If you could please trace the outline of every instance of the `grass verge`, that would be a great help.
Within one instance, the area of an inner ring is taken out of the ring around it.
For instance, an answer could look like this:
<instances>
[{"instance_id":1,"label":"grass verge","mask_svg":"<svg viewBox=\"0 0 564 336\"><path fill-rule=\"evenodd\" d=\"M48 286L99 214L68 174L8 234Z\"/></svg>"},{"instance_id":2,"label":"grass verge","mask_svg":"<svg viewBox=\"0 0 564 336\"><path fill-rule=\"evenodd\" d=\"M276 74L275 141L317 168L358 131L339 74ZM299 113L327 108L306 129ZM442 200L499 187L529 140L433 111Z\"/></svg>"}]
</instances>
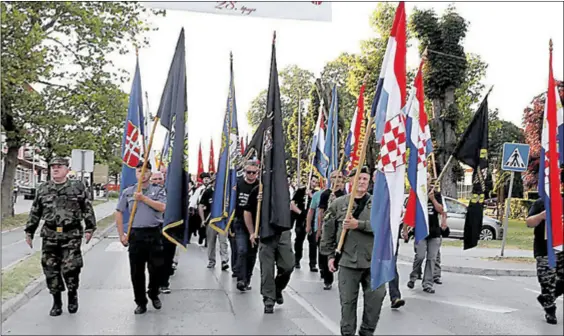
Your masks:
<instances>
[{"instance_id":1,"label":"grass verge","mask_svg":"<svg viewBox=\"0 0 564 336\"><path fill-rule=\"evenodd\" d=\"M491 261L513 262L516 263L525 263L529 264L534 263L536 262L535 258L531 257L501 257L497 256L499 257L495 257L483 258L483 259Z\"/></svg>"},{"instance_id":2,"label":"grass verge","mask_svg":"<svg viewBox=\"0 0 564 336\"><path fill-rule=\"evenodd\" d=\"M533 250L533 230L527 227L524 221L518 220L509 220L508 225L506 247L508 249ZM501 240L484 241L480 240L477 247L490 248L501 248L502 242ZM442 245L447 246L463 247L463 240L444 240Z\"/></svg>"},{"instance_id":3,"label":"grass verge","mask_svg":"<svg viewBox=\"0 0 564 336\"><path fill-rule=\"evenodd\" d=\"M9 230L19 227L24 226L26 223L28 219L29 215L28 213L22 213L24 214L19 214L12 217L10 216L6 216L6 217L2 219L2 231Z\"/></svg>"},{"instance_id":4,"label":"grass verge","mask_svg":"<svg viewBox=\"0 0 564 336\"><path fill-rule=\"evenodd\" d=\"M94 206L108 202L106 199L97 199L99 200L94 200L93 202L93 206Z\"/></svg>"},{"instance_id":5,"label":"grass verge","mask_svg":"<svg viewBox=\"0 0 564 336\"><path fill-rule=\"evenodd\" d=\"M97 228L96 233L100 233L114 223L115 223L115 219L113 215L111 215L97 222Z\"/></svg>"},{"instance_id":6,"label":"grass verge","mask_svg":"<svg viewBox=\"0 0 564 336\"><path fill-rule=\"evenodd\" d=\"M34 280L38 278L42 274L41 259L41 252L36 252L31 256L8 270L2 272L1 278L2 282L1 286L2 298L2 303L11 298L23 292L26 287Z\"/></svg>"}]
</instances>

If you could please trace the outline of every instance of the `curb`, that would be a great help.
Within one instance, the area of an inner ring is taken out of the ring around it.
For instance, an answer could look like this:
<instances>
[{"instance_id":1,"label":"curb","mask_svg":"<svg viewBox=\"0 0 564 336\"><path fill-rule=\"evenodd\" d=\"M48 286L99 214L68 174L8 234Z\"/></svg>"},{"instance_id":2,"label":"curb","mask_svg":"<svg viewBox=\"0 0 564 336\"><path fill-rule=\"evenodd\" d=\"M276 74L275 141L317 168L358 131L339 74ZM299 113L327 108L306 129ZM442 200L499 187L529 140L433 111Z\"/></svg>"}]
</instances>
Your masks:
<instances>
[{"instance_id":1,"label":"curb","mask_svg":"<svg viewBox=\"0 0 564 336\"><path fill-rule=\"evenodd\" d=\"M492 276L507 276L530 277L537 277L536 270L524 269L508 269L486 268L482 268L459 266L441 265L441 271L453 273L473 275ZM397 259L409 262L413 262L413 258L403 256L399 255Z\"/></svg>"},{"instance_id":2,"label":"curb","mask_svg":"<svg viewBox=\"0 0 564 336\"><path fill-rule=\"evenodd\" d=\"M40 277L32 282L24 289L23 293L19 294L13 298L2 304L2 323L6 321L11 315L24 305L46 287L45 280L45 276L42 274ZM115 223L106 228L100 233L98 237L93 237L91 242L87 245L86 244L82 253L83 256L89 252L93 247L99 243L104 240L109 231L115 227Z\"/></svg>"}]
</instances>

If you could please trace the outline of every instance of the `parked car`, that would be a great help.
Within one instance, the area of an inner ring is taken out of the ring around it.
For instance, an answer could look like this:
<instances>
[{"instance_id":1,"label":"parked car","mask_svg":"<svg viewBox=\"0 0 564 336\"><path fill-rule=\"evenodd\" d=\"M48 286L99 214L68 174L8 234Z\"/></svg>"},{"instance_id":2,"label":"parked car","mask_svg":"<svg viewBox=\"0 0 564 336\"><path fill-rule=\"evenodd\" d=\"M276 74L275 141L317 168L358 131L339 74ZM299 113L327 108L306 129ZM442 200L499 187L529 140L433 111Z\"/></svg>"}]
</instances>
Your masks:
<instances>
[{"instance_id":1,"label":"parked car","mask_svg":"<svg viewBox=\"0 0 564 336\"><path fill-rule=\"evenodd\" d=\"M458 238L462 239L464 234L464 225L468 206L450 197L443 196L446 205L447 217L447 225L449 226L450 232L449 238ZM484 215L480 235L480 240L501 240L503 237L503 228L501 222L493 218ZM407 241L412 238L414 234L413 230L410 230ZM405 195L404 206L404 213L407 202L408 195Z\"/></svg>"},{"instance_id":2,"label":"parked car","mask_svg":"<svg viewBox=\"0 0 564 336\"><path fill-rule=\"evenodd\" d=\"M33 187L33 186L26 184L21 184L17 187L19 187L19 194L23 195L25 200L30 199L34 199L35 197L36 188Z\"/></svg>"}]
</instances>

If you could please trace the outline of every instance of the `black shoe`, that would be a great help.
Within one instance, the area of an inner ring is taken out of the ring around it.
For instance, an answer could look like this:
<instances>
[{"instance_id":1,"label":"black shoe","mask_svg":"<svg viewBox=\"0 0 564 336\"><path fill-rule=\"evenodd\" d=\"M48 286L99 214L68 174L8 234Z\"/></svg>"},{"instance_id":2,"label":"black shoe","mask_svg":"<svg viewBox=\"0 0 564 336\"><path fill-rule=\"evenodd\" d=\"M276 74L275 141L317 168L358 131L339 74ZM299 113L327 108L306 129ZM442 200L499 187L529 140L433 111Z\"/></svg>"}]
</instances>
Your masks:
<instances>
[{"instance_id":1,"label":"black shoe","mask_svg":"<svg viewBox=\"0 0 564 336\"><path fill-rule=\"evenodd\" d=\"M408 281L407 286L408 288L413 289L414 287L414 281L410 281L412 280Z\"/></svg>"},{"instance_id":2,"label":"black shoe","mask_svg":"<svg viewBox=\"0 0 564 336\"><path fill-rule=\"evenodd\" d=\"M435 284L439 284L440 285L444 283L440 280L442 279L435 279L434 282Z\"/></svg>"},{"instance_id":3,"label":"black shoe","mask_svg":"<svg viewBox=\"0 0 564 336\"><path fill-rule=\"evenodd\" d=\"M434 289L430 287L427 287L422 290L427 293L434 294L435 292L435 290Z\"/></svg>"},{"instance_id":4,"label":"black shoe","mask_svg":"<svg viewBox=\"0 0 564 336\"><path fill-rule=\"evenodd\" d=\"M70 314L75 314L78 310L78 299L77 292L73 291L69 291L68 296L68 310Z\"/></svg>"},{"instance_id":5,"label":"black shoe","mask_svg":"<svg viewBox=\"0 0 564 336\"><path fill-rule=\"evenodd\" d=\"M557 323L556 310L556 306L549 308L545 308L545 318L547 323L550 324L556 325Z\"/></svg>"},{"instance_id":6,"label":"black shoe","mask_svg":"<svg viewBox=\"0 0 564 336\"><path fill-rule=\"evenodd\" d=\"M162 307L162 303L161 301L158 297L154 299L151 299L153 307L158 310L160 310Z\"/></svg>"},{"instance_id":7,"label":"black shoe","mask_svg":"<svg viewBox=\"0 0 564 336\"><path fill-rule=\"evenodd\" d=\"M405 305L405 301L402 299L394 299L391 305L392 310L393 309L397 309Z\"/></svg>"},{"instance_id":8,"label":"black shoe","mask_svg":"<svg viewBox=\"0 0 564 336\"><path fill-rule=\"evenodd\" d=\"M222 262L222 268L220 268L224 271L225 271L229 269L229 265L228 262Z\"/></svg>"},{"instance_id":9,"label":"black shoe","mask_svg":"<svg viewBox=\"0 0 564 336\"><path fill-rule=\"evenodd\" d=\"M417 280L422 280L422 276L420 273L417 277Z\"/></svg>"},{"instance_id":10,"label":"black shoe","mask_svg":"<svg viewBox=\"0 0 564 336\"><path fill-rule=\"evenodd\" d=\"M247 284L245 288L246 291L248 291L252 290L252 286L249 284Z\"/></svg>"},{"instance_id":11,"label":"black shoe","mask_svg":"<svg viewBox=\"0 0 564 336\"><path fill-rule=\"evenodd\" d=\"M210 269L215 267L215 263L211 262L209 262L207 266L207 268L209 268Z\"/></svg>"},{"instance_id":12,"label":"black shoe","mask_svg":"<svg viewBox=\"0 0 564 336\"><path fill-rule=\"evenodd\" d=\"M310 272L314 272L315 273L319 272L319 269L317 267L313 266L314 267L310 267Z\"/></svg>"},{"instance_id":13,"label":"black shoe","mask_svg":"<svg viewBox=\"0 0 564 336\"><path fill-rule=\"evenodd\" d=\"M270 299L266 299L265 301L264 299L264 313L267 314L272 314L274 311L274 301Z\"/></svg>"},{"instance_id":14,"label":"black shoe","mask_svg":"<svg viewBox=\"0 0 564 336\"><path fill-rule=\"evenodd\" d=\"M138 305L134 311L135 312L133 313L137 315L146 313L147 309L146 305Z\"/></svg>"},{"instance_id":15,"label":"black shoe","mask_svg":"<svg viewBox=\"0 0 564 336\"><path fill-rule=\"evenodd\" d=\"M61 293L56 293L58 294L53 294L53 298L54 300L53 305L50 311L50 316L60 316L62 313L62 300Z\"/></svg>"},{"instance_id":16,"label":"black shoe","mask_svg":"<svg viewBox=\"0 0 564 336\"><path fill-rule=\"evenodd\" d=\"M237 278L237 274L234 272L233 272L231 277L233 278Z\"/></svg>"},{"instance_id":17,"label":"black shoe","mask_svg":"<svg viewBox=\"0 0 564 336\"><path fill-rule=\"evenodd\" d=\"M160 293L165 294L170 294L171 292L170 288L167 286L165 287L161 287L160 289Z\"/></svg>"},{"instance_id":18,"label":"black shoe","mask_svg":"<svg viewBox=\"0 0 564 336\"><path fill-rule=\"evenodd\" d=\"M332 288L332 284L324 284L324 290L331 290Z\"/></svg>"},{"instance_id":19,"label":"black shoe","mask_svg":"<svg viewBox=\"0 0 564 336\"><path fill-rule=\"evenodd\" d=\"M282 305L284 302L284 300L281 292L276 294L276 302L278 305Z\"/></svg>"},{"instance_id":20,"label":"black shoe","mask_svg":"<svg viewBox=\"0 0 564 336\"><path fill-rule=\"evenodd\" d=\"M242 292L246 291L247 286L245 282L243 281L238 281L236 286L238 290Z\"/></svg>"},{"instance_id":21,"label":"black shoe","mask_svg":"<svg viewBox=\"0 0 564 336\"><path fill-rule=\"evenodd\" d=\"M297 269L301 269L301 265L298 263L296 264L295 264L294 268Z\"/></svg>"}]
</instances>

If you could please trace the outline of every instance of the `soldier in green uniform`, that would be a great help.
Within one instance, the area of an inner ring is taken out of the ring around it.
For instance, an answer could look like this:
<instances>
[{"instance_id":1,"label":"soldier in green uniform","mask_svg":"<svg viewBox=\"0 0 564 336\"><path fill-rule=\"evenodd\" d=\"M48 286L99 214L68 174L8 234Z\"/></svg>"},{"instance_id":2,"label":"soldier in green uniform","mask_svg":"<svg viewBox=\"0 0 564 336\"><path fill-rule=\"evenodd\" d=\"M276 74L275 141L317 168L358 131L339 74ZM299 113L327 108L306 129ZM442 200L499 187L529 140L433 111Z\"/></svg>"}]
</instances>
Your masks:
<instances>
[{"instance_id":1,"label":"soldier in green uniform","mask_svg":"<svg viewBox=\"0 0 564 336\"><path fill-rule=\"evenodd\" d=\"M65 283L68 290L68 310L72 315L78 311L78 299L77 292L79 285L79 277L83 262L81 251L82 236L85 235L85 243L89 242L96 227L96 221L90 195L82 181L66 179L69 171L67 159L56 157L49 162L52 180L44 183L38 187L36 194L25 229L26 241L31 248L34 235L40 223L40 220L45 220L41 230L42 244L42 256L41 261L48 288L54 299L54 303L50 312L50 316L58 316L62 314L62 303L61 292L65 291ZM84 230L81 223L83 219L85 224Z\"/></svg>"},{"instance_id":2,"label":"soldier in green uniform","mask_svg":"<svg viewBox=\"0 0 564 336\"><path fill-rule=\"evenodd\" d=\"M345 219L351 195L341 196L331 203L325 214L321 243L321 253L328 256L328 267L331 272L336 272L335 257L339 239L343 228L347 229L346 238L342 250L341 258L338 264L340 268L338 282L341 306L341 335L355 335L357 324L357 304L360 286L362 286L364 297L364 307L362 321L359 332L359 336L373 335L379 319L383 300L386 295L385 285L380 286L377 290L371 290L371 261L374 239L370 221L372 201L370 196L367 192L370 178L370 174L367 167L362 167L355 194L354 205L351 218ZM350 176L354 176L357 170L353 170Z\"/></svg>"}]
</instances>

